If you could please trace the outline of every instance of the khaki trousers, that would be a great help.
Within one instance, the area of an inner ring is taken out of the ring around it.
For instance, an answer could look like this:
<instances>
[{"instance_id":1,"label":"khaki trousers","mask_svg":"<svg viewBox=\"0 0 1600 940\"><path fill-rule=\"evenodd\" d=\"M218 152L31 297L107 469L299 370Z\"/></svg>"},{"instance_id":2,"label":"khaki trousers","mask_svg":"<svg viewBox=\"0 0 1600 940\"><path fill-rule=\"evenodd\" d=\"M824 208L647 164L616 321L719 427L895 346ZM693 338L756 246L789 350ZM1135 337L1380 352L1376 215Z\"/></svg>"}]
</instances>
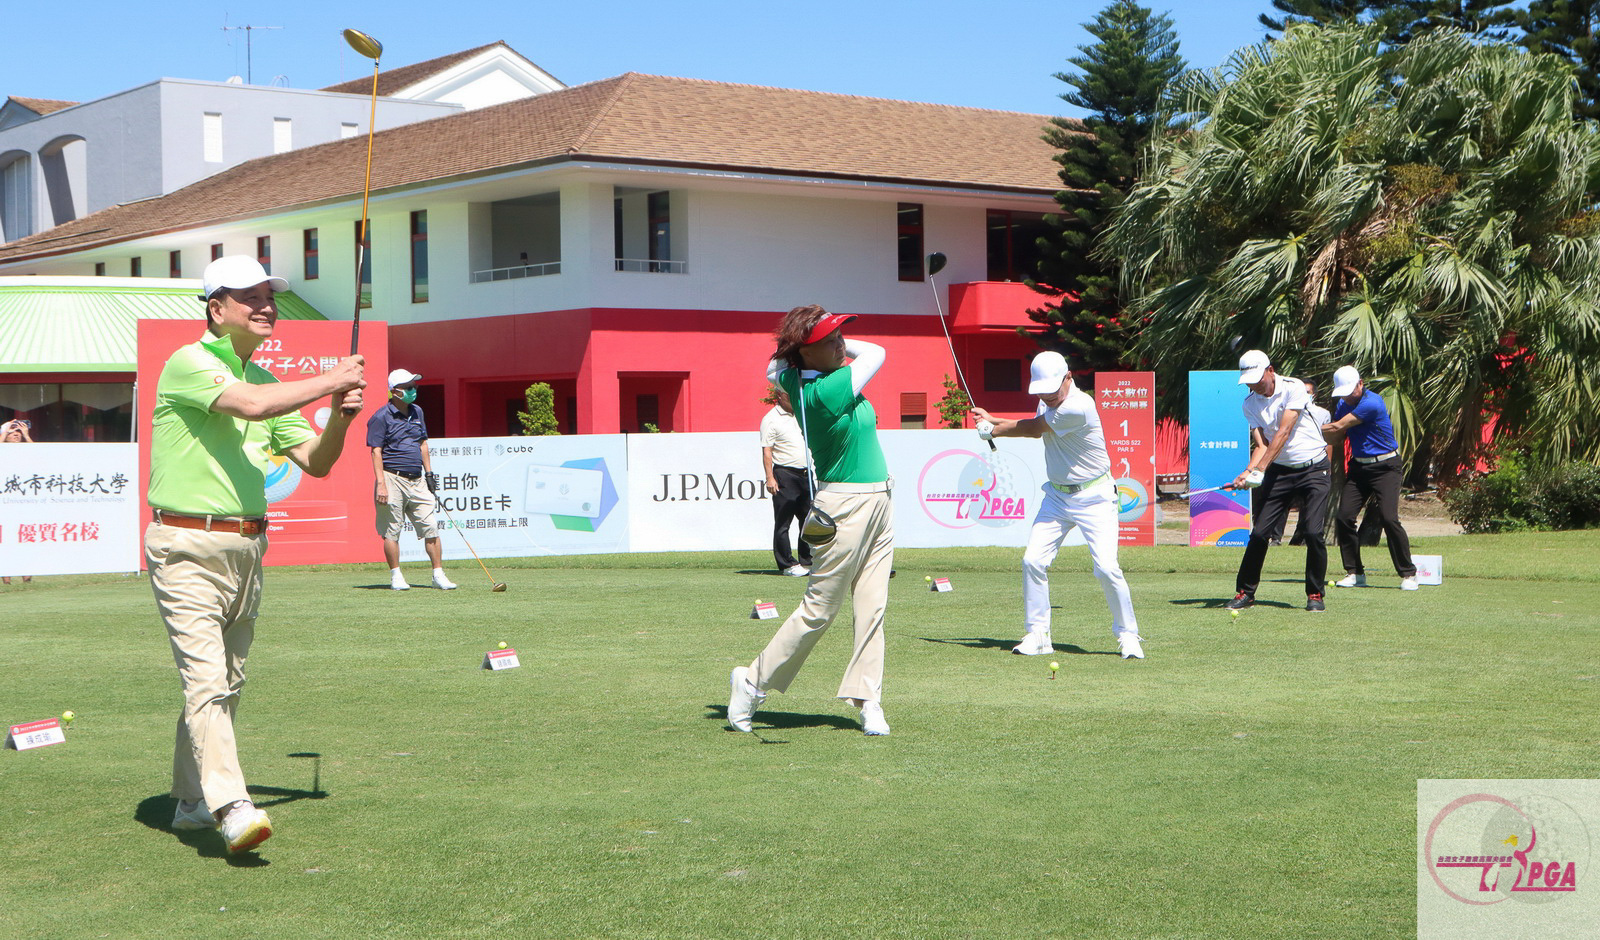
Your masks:
<instances>
[{"instance_id":1,"label":"khaki trousers","mask_svg":"<svg viewBox=\"0 0 1600 940\"><path fill-rule=\"evenodd\" d=\"M881 701L884 655L883 625L893 556L892 504L887 484L826 484L815 494L814 505L831 515L839 525L833 541L813 547L813 564L807 588L798 608L791 614L750 667L750 679L760 690L786 691L819 638L842 609L848 596L852 601L854 647L837 694L837 698ZM877 492L853 492L848 490L877 486Z\"/></svg>"},{"instance_id":2,"label":"khaki trousers","mask_svg":"<svg viewBox=\"0 0 1600 940\"><path fill-rule=\"evenodd\" d=\"M181 800L202 800L212 812L232 802L249 799L238 760L233 723L245 677L243 669L252 641L262 588L262 559L268 543L265 534L255 537L150 524L145 532L145 555L152 588L167 631L183 688L184 704L177 726L173 763L172 795Z\"/></svg>"}]
</instances>

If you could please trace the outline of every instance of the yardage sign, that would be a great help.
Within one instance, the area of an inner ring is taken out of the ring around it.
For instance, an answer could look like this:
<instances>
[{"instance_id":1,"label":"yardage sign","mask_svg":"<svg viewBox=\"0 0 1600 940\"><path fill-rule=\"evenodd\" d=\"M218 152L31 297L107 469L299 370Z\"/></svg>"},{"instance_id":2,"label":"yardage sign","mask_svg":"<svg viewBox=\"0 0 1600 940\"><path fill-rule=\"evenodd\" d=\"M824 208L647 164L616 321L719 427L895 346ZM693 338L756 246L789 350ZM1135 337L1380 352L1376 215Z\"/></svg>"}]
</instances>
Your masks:
<instances>
[{"instance_id":1,"label":"yardage sign","mask_svg":"<svg viewBox=\"0 0 1600 940\"><path fill-rule=\"evenodd\" d=\"M1119 544L1153 546L1155 542L1155 515L1153 509L1153 495L1155 491L1155 420L1154 375L1150 372L1100 372L1095 375L1094 394L1117 492L1119 517Z\"/></svg>"}]
</instances>

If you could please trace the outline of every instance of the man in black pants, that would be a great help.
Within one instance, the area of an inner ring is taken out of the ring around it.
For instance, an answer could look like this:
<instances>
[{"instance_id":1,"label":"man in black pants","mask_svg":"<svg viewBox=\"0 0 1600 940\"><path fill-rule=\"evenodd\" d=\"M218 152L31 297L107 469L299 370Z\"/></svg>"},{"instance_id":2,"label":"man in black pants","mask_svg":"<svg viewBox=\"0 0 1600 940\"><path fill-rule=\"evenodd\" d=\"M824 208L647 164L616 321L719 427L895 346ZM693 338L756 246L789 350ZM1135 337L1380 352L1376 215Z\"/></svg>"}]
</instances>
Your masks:
<instances>
[{"instance_id":1,"label":"man in black pants","mask_svg":"<svg viewBox=\"0 0 1600 940\"><path fill-rule=\"evenodd\" d=\"M799 559L790 551L790 525L795 522L803 524L811 504L811 492L806 473L805 445L788 396L782 389L773 389L774 407L762 418L760 432L767 491L772 496L774 513L773 553L779 572L789 576L807 576L811 562L811 546L796 536Z\"/></svg>"},{"instance_id":2,"label":"man in black pants","mask_svg":"<svg viewBox=\"0 0 1600 940\"><path fill-rule=\"evenodd\" d=\"M1330 485L1327 445L1320 427L1308 412L1311 402L1303 381L1276 374L1266 353L1253 349L1240 358L1240 383L1251 389L1242 407L1250 428L1252 451L1248 466L1230 485L1236 489L1263 488L1260 505L1236 578L1236 596L1225 606L1236 611L1253 605L1271 535L1280 528L1291 505L1302 499L1306 532L1306 611L1325 611L1324 592L1327 552L1323 535Z\"/></svg>"},{"instance_id":3,"label":"man in black pants","mask_svg":"<svg viewBox=\"0 0 1600 940\"><path fill-rule=\"evenodd\" d=\"M1391 560L1401 579L1401 590L1416 590L1418 586L1407 533L1398 518L1399 492L1404 473L1389 415L1381 396L1367 389L1356 367L1346 365L1334 373L1337 418L1322 427L1330 442L1336 446L1346 436L1352 446L1334 528L1347 576L1336 584L1340 587L1363 587L1366 583L1356 519L1358 511L1375 491L1379 496L1374 508L1386 535Z\"/></svg>"}]
</instances>

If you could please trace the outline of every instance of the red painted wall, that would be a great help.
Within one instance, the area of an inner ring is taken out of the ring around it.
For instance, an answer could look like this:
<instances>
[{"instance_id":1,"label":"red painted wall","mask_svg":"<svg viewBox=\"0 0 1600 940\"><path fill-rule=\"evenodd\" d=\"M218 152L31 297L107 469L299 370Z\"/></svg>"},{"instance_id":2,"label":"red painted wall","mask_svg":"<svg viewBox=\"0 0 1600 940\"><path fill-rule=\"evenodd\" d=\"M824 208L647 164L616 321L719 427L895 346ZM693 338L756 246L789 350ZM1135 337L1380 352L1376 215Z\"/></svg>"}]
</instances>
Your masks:
<instances>
[{"instance_id":1,"label":"red painted wall","mask_svg":"<svg viewBox=\"0 0 1600 940\"><path fill-rule=\"evenodd\" d=\"M657 394L662 407L662 429L702 432L754 429L765 411L763 374L781 312L641 310L598 308L391 326L389 333L391 363L424 375L422 385L441 387L445 403L442 427L430 420L434 436L468 436L504 434L504 401L532 381L551 381L557 392L556 411L564 426L568 397L576 397L577 433L614 433L637 429L627 425L637 393ZM936 404L944 396L943 377L955 374L943 332L934 316L864 315L846 332L887 347L888 362L868 390L883 428L899 428L900 392L925 392L928 397L927 426L938 427ZM954 338L976 402L997 414L1032 415L1034 399L1024 393L985 393L983 358L1030 359L1036 348L1029 339L1013 334L996 333Z\"/></svg>"}]
</instances>

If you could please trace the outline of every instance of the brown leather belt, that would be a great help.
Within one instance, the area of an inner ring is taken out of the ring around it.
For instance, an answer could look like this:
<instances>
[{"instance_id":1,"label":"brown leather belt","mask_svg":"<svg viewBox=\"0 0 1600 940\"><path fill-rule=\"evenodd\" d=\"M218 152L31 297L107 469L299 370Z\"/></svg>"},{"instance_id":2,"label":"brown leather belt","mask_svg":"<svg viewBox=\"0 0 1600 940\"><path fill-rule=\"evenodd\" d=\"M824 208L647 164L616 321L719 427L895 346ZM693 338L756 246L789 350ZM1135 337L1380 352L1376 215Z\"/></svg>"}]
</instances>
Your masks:
<instances>
[{"instance_id":1,"label":"brown leather belt","mask_svg":"<svg viewBox=\"0 0 1600 940\"><path fill-rule=\"evenodd\" d=\"M250 518L195 516L176 513L158 509L152 509L152 517L155 524L215 532L222 532L250 536L262 535L267 529L267 521L262 518Z\"/></svg>"}]
</instances>

